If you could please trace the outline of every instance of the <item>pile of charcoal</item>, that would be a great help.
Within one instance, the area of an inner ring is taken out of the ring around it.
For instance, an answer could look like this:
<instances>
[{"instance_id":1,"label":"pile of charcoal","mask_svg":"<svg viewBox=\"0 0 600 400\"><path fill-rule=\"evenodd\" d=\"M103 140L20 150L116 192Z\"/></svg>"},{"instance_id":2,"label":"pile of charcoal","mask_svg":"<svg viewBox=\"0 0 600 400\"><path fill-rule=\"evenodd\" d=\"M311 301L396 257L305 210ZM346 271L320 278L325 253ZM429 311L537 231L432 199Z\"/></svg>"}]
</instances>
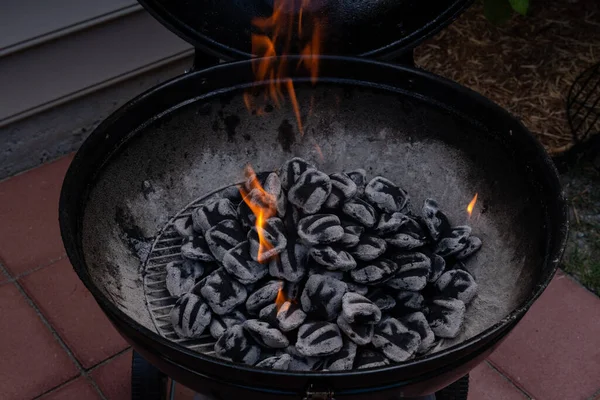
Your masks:
<instances>
[{"instance_id":1,"label":"pile of charcoal","mask_svg":"<svg viewBox=\"0 0 600 400\"><path fill-rule=\"evenodd\" d=\"M178 299L170 315L175 332L182 338L196 338L209 332L216 341L214 349L217 356L234 362L281 370L324 370L333 371L375 367L408 360L429 351L438 341L458 336L464 321L465 307L476 296L477 284L465 268L465 261L482 246L480 239L472 235L470 226L452 226L435 201L428 198L420 210L413 210L407 192L386 178L378 176L368 180L364 169L327 175L302 159L295 158L286 162L279 171L251 176L247 182L226 190L195 209L191 216L174 220L174 226L184 238L181 250L183 261L167 265L166 289ZM274 214L257 229L255 210L272 207ZM261 186L251 185L252 179Z\"/></svg>"}]
</instances>

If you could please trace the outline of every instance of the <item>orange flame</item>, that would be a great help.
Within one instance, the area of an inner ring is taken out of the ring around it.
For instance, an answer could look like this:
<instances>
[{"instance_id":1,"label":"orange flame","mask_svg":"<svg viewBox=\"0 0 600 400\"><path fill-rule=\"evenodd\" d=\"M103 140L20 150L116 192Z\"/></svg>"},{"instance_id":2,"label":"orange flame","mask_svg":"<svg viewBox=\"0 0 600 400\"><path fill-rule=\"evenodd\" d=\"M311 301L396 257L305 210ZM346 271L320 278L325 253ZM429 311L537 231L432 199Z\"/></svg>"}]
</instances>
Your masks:
<instances>
[{"instance_id":1,"label":"orange flame","mask_svg":"<svg viewBox=\"0 0 600 400\"><path fill-rule=\"evenodd\" d=\"M269 250L273 249L273 245L265 238L264 225L268 219L276 214L276 200L274 196L266 191L260 184L254 171L250 165L246 165L244 172L247 179L246 186L240 185L239 190L242 196L243 200L248 206L256 218L255 225L259 240L259 246L257 258L261 263L268 261L263 258L263 254ZM253 191L255 196L250 196Z\"/></svg>"},{"instance_id":2,"label":"orange flame","mask_svg":"<svg viewBox=\"0 0 600 400\"><path fill-rule=\"evenodd\" d=\"M287 300L284 293L282 288L280 288L278 292L277 296L275 300L276 308L277 312L279 312L281 308L285 303Z\"/></svg>"},{"instance_id":3,"label":"orange flame","mask_svg":"<svg viewBox=\"0 0 600 400\"><path fill-rule=\"evenodd\" d=\"M287 59L281 58L278 63L268 57L291 54L292 49L294 32L297 32L299 52L303 57L298 66L304 66L310 73L311 81L314 85L317 81L319 68L319 55L321 50L322 30L324 23L322 17L314 15L307 11L311 0L275 0L273 13L270 17L262 18L256 18L251 22L261 33L252 33L252 53L259 57L253 63L253 69L256 81L267 81L267 88L265 92L265 100L269 99L279 108L284 100L283 90L286 90L293 107L299 131L303 136L304 130L300 110L294 86L292 81L288 74L289 68ZM244 101L247 108L255 111L259 116L263 113L261 108L255 107L251 93L247 91L244 95ZM293 29L297 25L297 30Z\"/></svg>"},{"instance_id":4,"label":"orange flame","mask_svg":"<svg viewBox=\"0 0 600 400\"><path fill-rule=\"evenodd\" d=\"M469 217L471 216L476 203L477 201L478 195L477 192L467 207L467 211L469 215Z\"/></svg>"}]
</instances>

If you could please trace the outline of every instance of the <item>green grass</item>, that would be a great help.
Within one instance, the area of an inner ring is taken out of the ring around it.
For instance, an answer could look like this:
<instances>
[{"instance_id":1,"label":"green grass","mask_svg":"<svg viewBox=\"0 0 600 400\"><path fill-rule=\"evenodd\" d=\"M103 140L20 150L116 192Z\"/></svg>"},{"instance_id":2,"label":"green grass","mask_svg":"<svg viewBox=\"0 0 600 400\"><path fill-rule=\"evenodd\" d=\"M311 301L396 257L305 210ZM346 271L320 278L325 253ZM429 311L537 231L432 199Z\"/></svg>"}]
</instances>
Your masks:
<instances>
[{"instance_id":1,"label":"green grass","mask_svg":"<svg viewBox=\"0 0 600 400\"><path fill-rule=\"evenodd\" d=\"M568 273L573 275L585 286L600 296L600 252L597 245L591 249L590 254L585 254L580 250L576 248L564 256L563 264L563 269Z\"/></svg>"}]
</instances>

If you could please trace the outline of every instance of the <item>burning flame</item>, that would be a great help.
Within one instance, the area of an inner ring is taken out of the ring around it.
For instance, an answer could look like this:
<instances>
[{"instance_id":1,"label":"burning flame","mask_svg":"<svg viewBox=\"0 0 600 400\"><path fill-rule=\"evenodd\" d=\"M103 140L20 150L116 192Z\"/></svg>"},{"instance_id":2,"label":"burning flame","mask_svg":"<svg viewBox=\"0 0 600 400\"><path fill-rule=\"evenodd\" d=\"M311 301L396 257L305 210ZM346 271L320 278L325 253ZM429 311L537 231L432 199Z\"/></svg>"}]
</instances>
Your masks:
<instances>
[{"instance_id":1,"label":"burning flame","mask_svg":"<svg viewBox=\"0 0 600 400\"><path fill-rule=\"evenodd\" d=\"M288 92L296 118L299 131L303 136L304 130L300 110L293 83L287 72L289 68L287 58L282 58L278 64L271 57L290 54L295 46L303 57L297 67L304 66L310 72L312 84L317 82L319 67L319 54L321 49L322 29L324 25L322 18L308 12L312 0L274 0L274 8L273 13L270 17L253 19L252 24L261 32L252 34L252 53L259 57L253 62L253 70L256 81L267 81L268 85L265 94L265 100L269 99L279 108L284 100L284 90ZM259 116L263 113L262 109L255 107L251 93L247 91L244 95L245 106L250 110L255 110ZM299 43L292 43L295 31Z\"/></svg>"},{"instance_id":2,"label":"burning flame","mask_svg":"<svg viewBox=\"0 0 600 400\"><path fill-rule=\"evenodd\" d=\"M257 258L261 263L268 261L261 256L266 252L273 249L273 245L265 238L264 225L267 220L276 214L276 200L274 196L266 191L260 184L254 171L250 165L246 165L244 172L247 179L246 186L240 185L239 189L242 196L243 200L248 206L256 218L255 225L259 240L259 246ZM253 196L250 195L254 192Z\"/></svg>"},{"instance_id":3,"label":"burning flame","mask_svg":"<svg viewBox=\"0 0 600 400\"><path fill-rule=\"evenodd\" d=\"M469 217L471 216L476 203L477 201L478 195L477 192L467 207L467 211L469 215Z\"/></svg>"},{"instance_id":4,"label":"burning flame","mask_svg":"<svg viewBox=\"0 0 600 400\"><path fill-rule=\"evenodd\" d=\"M276 308L277 312L279 312L281 308L285 303L287 300L283 292L283 288L280 288L278 292L277 296L275 300Z\"/></svg>"}]
</instances>

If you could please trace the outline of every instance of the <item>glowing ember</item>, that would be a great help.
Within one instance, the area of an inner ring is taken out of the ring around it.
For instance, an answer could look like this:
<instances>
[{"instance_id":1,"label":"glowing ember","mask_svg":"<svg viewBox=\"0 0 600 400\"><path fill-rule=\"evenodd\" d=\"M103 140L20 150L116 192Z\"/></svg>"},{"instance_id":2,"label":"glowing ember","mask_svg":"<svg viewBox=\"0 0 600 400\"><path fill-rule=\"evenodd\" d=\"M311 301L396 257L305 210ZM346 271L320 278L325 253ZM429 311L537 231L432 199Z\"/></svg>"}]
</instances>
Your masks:
<instances>
[{"instance_id":1,"label":"glowing ember","mask_svg":"<svg viewBox=\"0 0 600 400\"><path fill-rule=\"evenodd\" d=\"M477 192L467 207L467 211L469 215L469 217L471 216L476 203L477 201L478 195Z\"/></svg>"},{"instance_id":2,"label":"glowing ember","mask_svg":"<svg viewBox=\"0 0 600 400\"><path fill-rule=\"evenodd\" d=\"M276 214L276 200L273 195L264 190L257 178L256 174L250 165L247 165L244 172L247 179L248 190L241 184L239 189L243 199L256 217L256 222L255 224L259 240L258 260L263 260L262 254L267 251L273 249L273 245L265 238L264 231L264 225L267 220ZM256 190L258 194L258 201L250 199L249 193Z\"/></svg>"},{"instance_id":3,"label":"glowing ember","mask_svg":"<svg viewBox=\"0 0 600 400\"><path fill-rule=\"evenodd\" d=\"M277 296L275 300L276 309L278 312L287 300L283 292L283 290L281 287L278 292Z\"/></svg>"},{"instance_id":4,"label":"glowing ember","mask_svg":"<svg viewBox=\"0 0 600 400\"><path fill-rule=\"evenodd\" d=\"M308 12L311 0L275 0L273 14L266 18L256 18L251 22L261 33L252 34L252 53L259 57L253 62L253 70L257 82L266 81L268 85L265 93L265 100L270 99L278 108L284 100L283 90L286 90L291 102L297 121L299 132L303 135L303 125L294 86L291 79L288 75L288 64L285 58L276 63L272 57L279 55L286 55L292 53L292 46L298 46L299 52L303 57L298 66L303 66L310 72L311 80L313 84L317 81L319 66L319 55L321 48L322 28L324 24L321 18ZM244 101L247 108L254 111L259 115L263 114L262 109L254 106L251 92L245 92ZM291 43L296 30L298 43Z\"/></svg>"}]
</instances>

